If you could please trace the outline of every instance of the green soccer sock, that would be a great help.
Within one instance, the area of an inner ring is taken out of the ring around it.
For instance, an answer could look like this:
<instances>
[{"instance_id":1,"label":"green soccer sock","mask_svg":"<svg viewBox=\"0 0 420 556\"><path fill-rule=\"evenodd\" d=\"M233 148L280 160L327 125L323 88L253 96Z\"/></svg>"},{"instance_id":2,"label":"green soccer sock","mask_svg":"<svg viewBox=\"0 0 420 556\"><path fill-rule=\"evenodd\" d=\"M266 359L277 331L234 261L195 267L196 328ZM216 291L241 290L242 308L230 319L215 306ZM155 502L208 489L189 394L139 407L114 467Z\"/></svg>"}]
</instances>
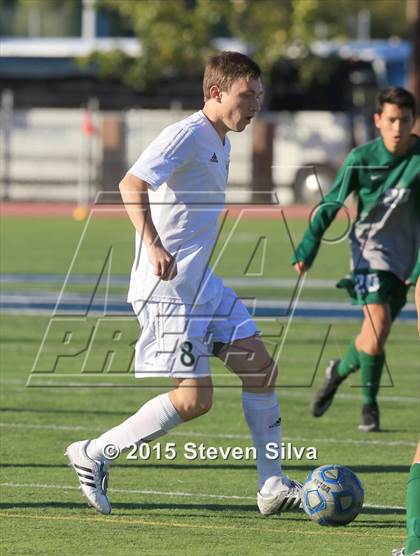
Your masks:
<instances>
[{"instance_id":1,"label":"green soccer sock","mask_svg":"<svg viewBox=\"0 0 420 556\"><path fill-rule=\"evenodd\" d=\"M409 555L414 554L416 550L420 550L420 463L416 463L411 466L410 471L407 490L407 540L405 548L405 554Z\"/></svg>"},{"instance_id":2,"label":"green soccer sock","mask_svg":"<svg viewBox=\"0 0 420 556\"><path fill-rule=\"evenodd\" d=\"M375 404L377 395L379 388L382 371L385 361L385 353L377 355L370 355L362 351L359 352L359 357L361 372L362 391L364 404Z\"/></svg>"},{"instance_id":3,"label":"green soccer sock","mask_svg":"<svg viewBox=\"0 0 420 556\"><path fill-rule=\"evenodd\" d=\"M356 348L354 339L349 345L345 355L340 362L337 371L340 377L345 377L360 368L359 352Z\"/></svg>"}]
</instances>

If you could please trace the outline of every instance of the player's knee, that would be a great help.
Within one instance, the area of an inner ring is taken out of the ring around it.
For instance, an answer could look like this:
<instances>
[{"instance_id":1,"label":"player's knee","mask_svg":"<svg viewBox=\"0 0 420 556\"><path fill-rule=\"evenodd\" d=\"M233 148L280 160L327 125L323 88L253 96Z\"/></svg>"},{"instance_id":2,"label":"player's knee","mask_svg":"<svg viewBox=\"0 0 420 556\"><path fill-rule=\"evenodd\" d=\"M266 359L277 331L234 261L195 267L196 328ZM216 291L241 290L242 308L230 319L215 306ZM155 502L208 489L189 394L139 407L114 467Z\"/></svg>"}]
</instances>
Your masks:
<instances>
[{"instance_id":1,"label":"player's knee","mask_svg":"<svg viewBox=\"0 0 420 556\"><path fill-rule=\"evenodd\" d=\"M197 416L202 415L206 413L211 409L213 402L213 389L205 388L207 389L198 389L195 393L194 398L192 404L192 409L196 414Z\"/></svg>"},{"instance_id":2,"label":"player's knee","mask_svg":"<svg viewBox=\"0 0 420 556\"><path fill-rule=\"evenodd\" d=\"M262 367L259 371L251 373L244 373L241 378L244 390L257 391L263 393L273 389L278 375L278 368L276 364L272 359L269 364Z\"/></svg>"},{"instance_id":3,"label":"player's knee","mask_svg":"<svg viewBox=\"0 0 420 556\"><path fill-rule=\"evenodd\" d=\"M359 351L362 351L371 355L377 355L382 354L384 350L386 341L388 334L381 333L377 335L375 334L360 334L356 343L356 346Z\"/></svg>"},{"instance_id":4,"label":"player's knee","mask_svg":"<svg viewBox=\"0 0 420 556\"><path fill-rule=\"evenodd\" d=\"M384 327L383 333L382 335L383 339L383 343L384 345L391 331L391 322L387 322L385 326Z\"/></svg>"},{"instance_id":5,"label":"player's knee","mask_svg":"<svg viewBox=\"0 0 420 556\"><path fill-rule=\"evenodd\" d=\"M386 305L369 305L365 311L365 316L360 333L357 338L356 345L357 349L372 355L377 355L382 353L391 330L391 319L389 307Z\"/></svg>"},{"instance_id":6,"label":"player's knee","mask_svg":"<svg viewBox=\"0 0 420 556\"><path fill-rule=\"evenodd\" d=\"M203 415L210 411L212 407L213 403L212 397L201 400L199 400L195 407L196 412L197 416Z\"/></svg>"},{"instance_id":7,"label":"player's knee","mask_svg":"<svg viewBox=\"0 0 420 556\"><path fill-rule=\"evenodd\" d=\"M272 389L275 385L277 379L278 373L278 368L275 362L272 360L269 365L265 370L264 368L265 382L265 388L268 390Z\"/></svg>"},{"instance_id":8,"label":"player's knee","mask_svg":"<svg viewBox=\"0 0 420 556\"><path fill-rule=\"evenodd\" d=\"M213 390L208 388L199 389L192 389L185 393L181 402L181 407L179 408L184 419L191 419L205 414L211 409L213 401Z\"/></svg>"},{"instance_id":9,"label":"player's knee","mask_svg":"<svg viewBox=\"0 0 420 556\"><path fill-rule=\"evenodd\" d=\"M199 417L207 413L211 409L212 405L212 399L200 399L191 403L187 406L186 411L191 418Z\"/></svg>"}]
</instances>

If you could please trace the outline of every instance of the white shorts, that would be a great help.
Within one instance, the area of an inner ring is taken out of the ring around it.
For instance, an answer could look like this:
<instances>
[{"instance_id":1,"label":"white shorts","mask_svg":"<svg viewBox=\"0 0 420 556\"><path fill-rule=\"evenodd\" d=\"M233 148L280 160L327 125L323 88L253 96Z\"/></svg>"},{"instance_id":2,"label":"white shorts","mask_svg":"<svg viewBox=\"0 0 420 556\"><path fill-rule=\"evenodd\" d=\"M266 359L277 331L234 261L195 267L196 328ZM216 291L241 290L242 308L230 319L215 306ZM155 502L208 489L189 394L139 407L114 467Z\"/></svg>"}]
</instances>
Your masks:
<instances>
[{"instance_id":1,"label":"white shorts","mask_svg":"<svg viewBox=\"0 0 420 556\"><path fill-rule=\"evenodd\" d=\"M195 378L211 375L209 362L215 342L230 343L236 340L252 336L258 333L256 325L245 306L232 289L223 287L220 294L205 304L193 306L180 303L137 300L133 302L133 308L139 321L142 331L135 349L135 374L137 378L152 377Z\"/></svg>"}]
</instances>

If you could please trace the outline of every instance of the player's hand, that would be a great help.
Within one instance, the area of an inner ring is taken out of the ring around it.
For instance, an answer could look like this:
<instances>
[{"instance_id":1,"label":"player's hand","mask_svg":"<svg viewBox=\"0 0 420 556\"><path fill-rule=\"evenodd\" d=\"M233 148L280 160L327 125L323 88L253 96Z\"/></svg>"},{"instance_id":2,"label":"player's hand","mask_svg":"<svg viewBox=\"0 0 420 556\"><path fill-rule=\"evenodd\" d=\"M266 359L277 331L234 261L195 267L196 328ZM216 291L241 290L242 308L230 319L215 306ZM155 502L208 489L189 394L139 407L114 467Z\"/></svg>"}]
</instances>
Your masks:
<instances>
[{"instance_id":1,"label":"player's hand","mask_svg":"<svg viewBox=\"0 0 420 556\"><path fill-rule=\"evenodd\" d=\"M161 243L156 243L148 247L148 254L149 260L152 265L154 274L165 281L172 280L177 274L177 266L175 258L165 249Z\"/></svg>"},{"instance_id":2,"label":"player's hand","mask_svg":"<svg viewBox=\"0 0 420 556\"><path fill-rule=\"evenodd\" d=\"M301 275L308 271L309 269L302 261L298 261L294 266L295 269L298 274Z\"/></svg>"}]
</instances>

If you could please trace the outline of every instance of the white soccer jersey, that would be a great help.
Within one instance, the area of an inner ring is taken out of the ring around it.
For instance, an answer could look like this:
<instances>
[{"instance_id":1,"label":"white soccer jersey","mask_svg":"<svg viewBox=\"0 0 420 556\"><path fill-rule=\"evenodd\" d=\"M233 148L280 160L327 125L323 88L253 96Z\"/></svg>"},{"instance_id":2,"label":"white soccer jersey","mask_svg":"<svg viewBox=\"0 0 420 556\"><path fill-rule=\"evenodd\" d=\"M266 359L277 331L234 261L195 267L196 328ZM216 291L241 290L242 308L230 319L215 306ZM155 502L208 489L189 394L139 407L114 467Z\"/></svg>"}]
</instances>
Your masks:
<instances>
[{"instance_id":1,"label":"white soccer jersey","mask_svg":"<svg viewBox=\"0 0 420 556\"><path fill-rule=\"evenodd\" d=\"M177 260L178 275L170 281L163 281L153 273L153 269L148 259L146 247L136 232L136 252L131 274L128 298L130 302L141 299L162 300L186 303L204 303L216 296L223 282L213 274L207 265L217 236L219 215L224 205L229 162L230 142L226 137L224 144L214 128L203 112L199 111L185 119L165 128L141 155L128 172L150 184L149 193L152 219L164 246Z\"/></svg>"}]
</instances>

